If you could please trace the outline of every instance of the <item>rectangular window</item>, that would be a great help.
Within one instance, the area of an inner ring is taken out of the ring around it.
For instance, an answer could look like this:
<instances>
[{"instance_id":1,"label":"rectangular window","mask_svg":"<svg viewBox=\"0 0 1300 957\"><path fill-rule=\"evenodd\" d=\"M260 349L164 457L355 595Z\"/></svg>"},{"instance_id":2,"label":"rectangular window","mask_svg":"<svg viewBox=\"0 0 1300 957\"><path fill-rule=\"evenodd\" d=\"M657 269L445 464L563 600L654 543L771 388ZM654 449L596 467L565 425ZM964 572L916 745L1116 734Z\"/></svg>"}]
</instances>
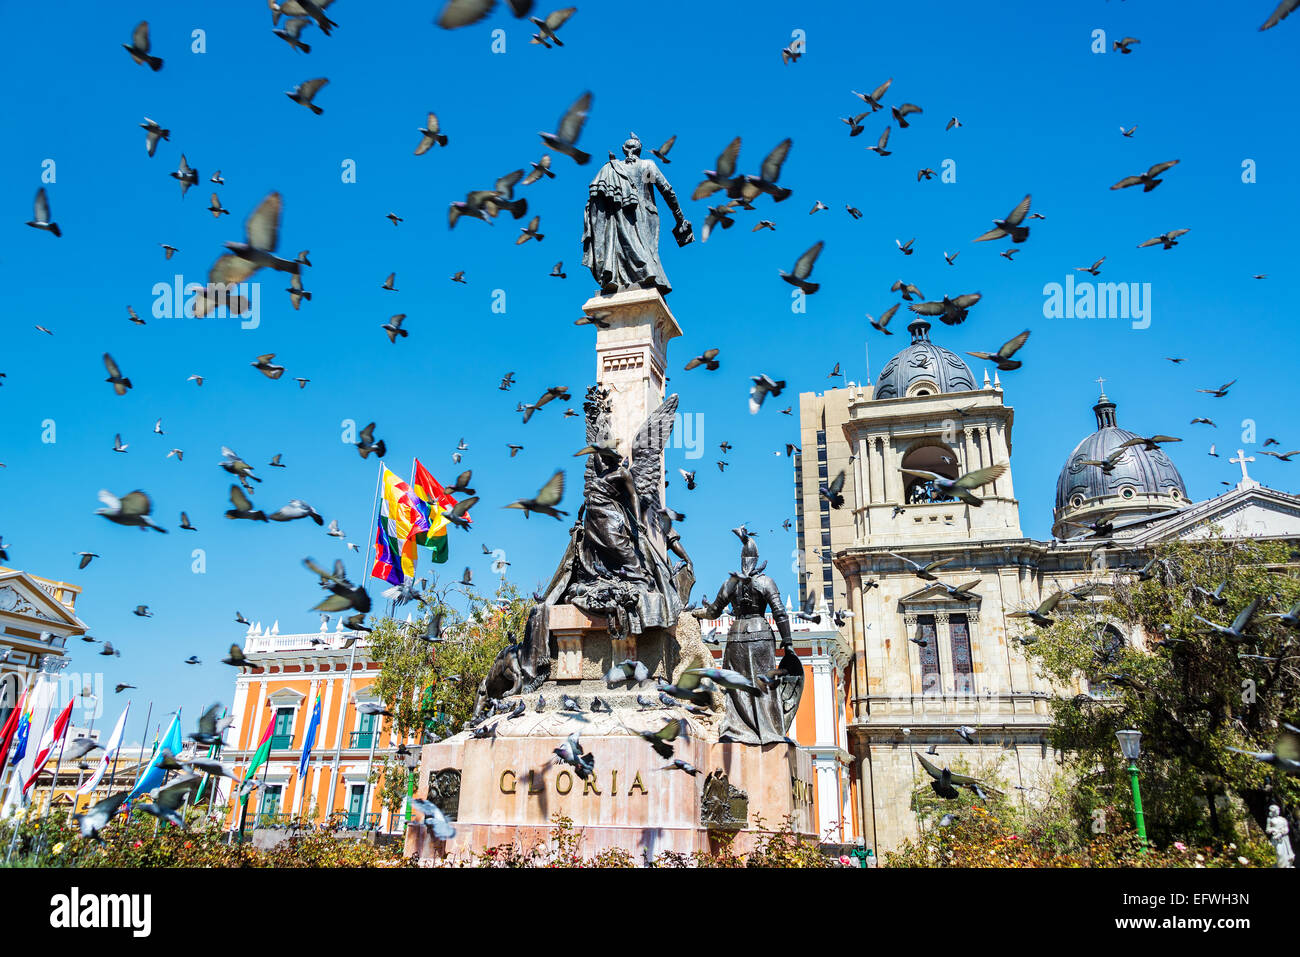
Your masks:
<instances>
[{"instance_id":1,"label":"rectangular window","mask_svg":"<svg viewBox=\"0 0 1300 957\"><path fill-rule=\"evenodd\" d=\"M293 721L295 713L294 708L277 708L275 716L271 742L272 749L284 749L292 746L293 738Z\"/></svg>"},{"instance_id":2,"label":"rectangular window","mask_svg":"<svg viewBox=\"0 0 1300 957\"><path fill-rule=\"evenodd\" d=\"M826 583L823 588L823 596L827 601L829 607L833 607L834 589L833 583Z\"/></svg>"},{"instance_id":3,"label":"rectangular window","mask_svg":"<svg viewBox=\"0 0 1300 957\"><path fill-rule=\"evenodd\" d=\"M273 735L293 734L292 722L294 713L294 709L290 708L281 708L276 711Z\"/></svg>"},{"instance_id":4,"label":"rectangular window","mask_svg":"<svg viewBox=\"0 0 1300 957\"><path fill-rule=\"evenodd\" d=\"M347 818L346 822L348 827L357 828L361 825L364 814L364 808L363 804L365 791L365 786L361 784L355 784L350 787L350 791L348 799Z\"/></svg>"},{"instance_id":5,"label":"rectangular window","mask_svg":"<svg viewBox=\"0 0 1300 957\"><path fill-rule=\"evenodd\" d=\"M821 535L821 543L824 548L827 548L831 546L831 536L829 530L824 530Z\"/></svg>"},{"instance_id":6,"label":"rectangular window","mask_svg":"<svg viewBox=\"0 0 1300 957\"><path fill-rule=\"evenodd\" d=\"M823 446L818 448L817 453L817 461L820 463L824 463L828 461L827 449Z\"/></svg>"},{"instance_id":7,"label":"rectangular window","mask_svg":"<svg viewBox=\"0 0 1300 957\"><path fill-rule=\"evenodd\" d=\"M922 694L928 694L940 692L940 676L935 619L934 615L921 615L917 621L917 637L925 643L919 646L922 677Z\"/></svg>"},{"instance_id":8,"label":"rectangular window","mask_svg":"<svg viewBox=\"0 0 1300 957\"><path fill-rule=\"evenodd\" d=\"M973 666L971 644L969 634L968 619L965 614L953 614L950 619L950 636L951 650L954 672L954 690L957 694L974 695Z\"/></svg>"},{"instance_id":9,"label":"rectangular window","mask_svg":"<svg viewBox=\"0 0 1300 957\"><path fill-rule=\"evenodd\" d=\"M272 818L279 813L282 785L266 785L262 790L260 814Z\"/></svg>"},{"instance_id":10,"label":"rectangular window","mask_svg":"<svg viewBox=\"0 0 1300 957\"><path fill-rule=\"evenodd\" d=\"M818 465L818 475L820 479L828 479L828 468L827 463L823 462Z\"/></svg>"},{"instance_id":11,"label":"rectangular window","mask_svg":"<svg viewBox=\"0 0 1300 957\"><path fill-rule=\"evenodd\" d=\"M352 734L350 745L353 748L369 749L374 741L374 732L376 728L376 716L372 714L361 714L357 731Z\"/></svg>"}]
</instances>

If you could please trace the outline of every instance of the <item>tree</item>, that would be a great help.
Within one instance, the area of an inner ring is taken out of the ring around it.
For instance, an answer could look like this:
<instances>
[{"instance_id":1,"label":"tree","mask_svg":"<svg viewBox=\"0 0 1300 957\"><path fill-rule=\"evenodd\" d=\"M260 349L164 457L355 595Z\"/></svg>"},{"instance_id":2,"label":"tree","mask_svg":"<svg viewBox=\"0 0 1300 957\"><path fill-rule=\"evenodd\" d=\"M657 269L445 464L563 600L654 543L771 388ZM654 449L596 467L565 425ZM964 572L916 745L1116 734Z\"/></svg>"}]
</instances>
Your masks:
<instances>
[{"instance_id":1,"label":"tree","mask_svg":"<svg viewBox=\"0 0 1300 957\"><path fill-rule=\"evenodd\" d=\"M417 599L420 615L410 623L390 618L377 619L370 636L369 656L382 666L371 688L391 713L394 738L415 747L460 730L473 714L477 690L500 649L521 638L533 599L520 596L516 587L503 577L492 597L459 585L439 586L435 577L432 587ZM388 756L372 770L371 780L381 788L381 801L395 813L407 796L403 761ZM453 591L461 593L468 602L464 613L450 602ZM435 619L441 622L441 638L425 640Z\"/></svg>"},{"instance_id":2,"label":"tree","mask_svg":"<svg viewBox=\"0 0 1300 957\"><path fill-rule=\"evenodd\" d=\"M1066 767L1073 777L1077 820L1093 827L1111 815L1132 813L1128 779L1114 733L1122 727L1143 732L1140 776L1148 835L1157 843L1210 840L1221 845L1240 840L1251 819L1262 829L1271 803L1293 811L1300 805L1300 780L1232 749L1273 752L1282 721L1297 723L1300 680L1297 632L1269 614L1283 612L1300 597L1300 581L1285 567L1290 559L1286 543L1215 539L1161 546L1141 575L1124 569L1083 600L1063 603L1057 620L1030 637L1027 651L1047 677L1060 687L1081 689L1077 695L1053 701L1052 745L1066 754ZM1196 617L1226 625L1256 598L1260 603L1240 642L1215 633Z\"/></svg>"}]
</instances>

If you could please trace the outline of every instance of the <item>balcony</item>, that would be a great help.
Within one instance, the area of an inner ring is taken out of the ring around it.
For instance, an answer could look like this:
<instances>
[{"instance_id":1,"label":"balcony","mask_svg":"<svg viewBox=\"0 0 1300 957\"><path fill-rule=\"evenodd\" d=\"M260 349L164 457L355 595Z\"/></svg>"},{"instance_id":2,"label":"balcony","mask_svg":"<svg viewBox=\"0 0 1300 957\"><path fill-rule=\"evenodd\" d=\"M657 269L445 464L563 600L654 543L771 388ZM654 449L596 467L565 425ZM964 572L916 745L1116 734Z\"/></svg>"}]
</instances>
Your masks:
<instances>
[{"instance_id":1,"label":"balcony","mask_svg":"<svg viewBox=\"0 0 1300 957\"><path fill-rule=\"evenodd\" d=\"M293 814L285 812L262 812L257 815L253 826L257 829L298 829L311 826L307 823L299 820Z\"/></svg>"},{"instance_id":2,"label":"balcony","mask_svg":"<svg viewBox=\"0 0 1300 957\"><path fill-rule=\"evenodd\" d=\"M362 831L377 830L379 826L380 813L364 813L357 811L338 810L332 813L328 820L330 825L342 831Z\"/></svg>"},{"instance_id":3,"label":"balcony","mask_svg":"<svg viewBox=\"0 0 1300 957\"><path fill-rule=\"evenodd\" d=\"M272 735L270 739L270 746L272 750L279 750L288 749L293 746L293 733L288 734L280 734Z\"/></svg>"},{"instance_id":4,"label":"balcony","mask_svg":"<svg viewBox=\"0 0 1300 957\"><path fill-rule=\"evenodd\" d=\"M375 732L371 731L357 731L350 734L348 747L352 749L368 749L371 747L375 737Z\"/></svg>"}]
</instances>

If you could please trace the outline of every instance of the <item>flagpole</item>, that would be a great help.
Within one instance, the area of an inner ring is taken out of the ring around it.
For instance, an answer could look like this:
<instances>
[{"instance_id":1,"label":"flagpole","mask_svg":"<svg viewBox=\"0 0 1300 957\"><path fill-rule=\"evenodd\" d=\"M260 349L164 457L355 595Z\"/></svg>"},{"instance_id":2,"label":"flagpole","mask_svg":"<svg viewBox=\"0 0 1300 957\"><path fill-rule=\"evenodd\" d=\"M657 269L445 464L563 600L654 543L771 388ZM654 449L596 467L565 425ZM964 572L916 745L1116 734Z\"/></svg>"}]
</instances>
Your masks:
<instances>
[{"instance_id":1,"label":"flagpole","mask_svg":"<svg viewBox=\"0 0 1300 957\"><path fill-rule=\"evenodd\" d=\"M10 788L11 793L15 783L19 784L18 810L22 811L25 798L25 791L22 786L22 776L19 768L15 766L12 774ZM19 822L15 821L14 832L5 860L6 865L11 858L17 842ZM40 736L37 740L37 748L43 738L49 718L49 708L47 707L45 718ZM40 679L48 674L43 669L37 673L37 688L32 690L39 690L41 683ZM30 741L30 722L27 741ZM36 695L32 694L34 700Z\"/></svg>"},{"instance_id":2,"label":"flagpole","mask_svg":"<svg viewBox=\"0 0 1300 957\"><path fill-rule=\"evenodd\" d=\"M39 773L40 769L35 767L35 758L39 755L40 743L43 741L44 735L49 728L50 711L52 710L55 699L52 697L49 705L47 706L40 736L37 740L37 750L38 754L33 756L33 774ZM20 798L25 804L26 796L26 792L25 781L24 785L20 793Z\"/></svg>"},{"instance_id":3,"label":"flagpole","mask_svg":"<svg viewBox=\"0 0 1300 957\"><path fill-rule=\"evenodd\" d=\"M55 789L57 785L67 734L71 722L70 715L69 720L65 725L59 741L59 752L56 762L56 767L51 781L48 801L44 804L39 821L43 825L52 807ZM45 842L45 836L43 832L38 843L35 858L39 859L44 850Z\"/></svg>"},{"instance_id":4,"label":"flagpole","mask_svg":"<svg viewBox=\"0 0 1300 957\"><path fill-rule=\"evenodd\" d=\"M373 762L377 741L382 731L383 716L380 714L378 724L379 730L372 730L370 747L367 764L367 775L361 814L363 821L369 814L369 808L373 799L372 790L373 784L371 779L373 772Z\"/></svg>"},{"instance_id":5,"label":"flagpole","mask_svg":"<svg viewBox=\"0 0 1300 957\"><path fill-rule=\"evenodd\" d=\"M372 511L369 524L369 531L361 579L363 589L366 581L370 576L370 554L375 532L380 488L382 476L385 469L384 464L381 459L380 470L376 476L375 490L372 499Z\"/></svg>"},{"instance_id":6,"label":"flagpole","mask_svg":"<svg viewBox=\"0 0 1300 957\"><path fill-rule=\"evenodd\" d=\"M42 811L40 819L43 822L52 806L55 788L57 787L58 776L60 772L61 766L67 734L71 721L69 714L69 721L65 725L59 741L59 752L56 762L56 766L51 783L49 795L49 799L45 804Z\"/></svg>"},{"instance_id":7,"label":"flagpole","mask_svg":"<svg viewBox=\"0 0 1300 957\"><path fill-rule=\"evenodd\" d=\"M336 745L331 772L327 809L325 817L327 822L334 809L334 802L341 757L342 743L349 696L351 690L357 647L361 639L359 635L352 640L347 675L340 704L338 734L336 740Z\"/></svg>"},{"instance_id":8,"label":"flagpole","mask_svg":"<svg viewBox=\"0 0 1300 957\"><path fill-rule=\"evenodd\" d=\"M71 825L73 817L77 810L80 796L80 790L83 783L84 773L84 762L79 762L79 767L77 783L66 824Z\"/></svg>"},{"instance_id":9,"label":"flagpole","mask_svg":"<svg viewBox=\"0 0 1300 957\"><path fill-rule=\"evenodd\" d=\"M115 754L107 792L110 796L116 786L116 774L121 748L119 748ZM137 764L143 756L143 738L147 736L147 726L150 721L153 702L150 701L146 716L145 729L146 733L142 738Z\"/></svg>"}]
</instances>

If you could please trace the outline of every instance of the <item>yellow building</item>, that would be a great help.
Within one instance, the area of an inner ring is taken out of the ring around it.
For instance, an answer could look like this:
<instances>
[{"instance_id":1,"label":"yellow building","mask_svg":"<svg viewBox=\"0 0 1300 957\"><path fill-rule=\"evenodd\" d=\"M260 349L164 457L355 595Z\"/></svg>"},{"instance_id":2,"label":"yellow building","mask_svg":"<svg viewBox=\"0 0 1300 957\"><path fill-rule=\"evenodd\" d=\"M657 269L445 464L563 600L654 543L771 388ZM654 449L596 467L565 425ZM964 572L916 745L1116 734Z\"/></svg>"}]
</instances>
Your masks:
<instances>
[{"instance_id":1,"label":"yellow building","mask_svg":"<svg viewBox=\"0 0 1300 957\"><path fill-rule=\"evenodd\" d=\"M369 769L394 753L396 746L387 720L358 712L357 703L377 700L368 692L381 666L369 658L366 633L342 630L341 622L335 631L281 635L277 625L264 631L259 624L251 626L243 644L244 655L257 666L238 675L231 715L235 718L220 758L241 779L269 721L272 725L270 759L256 774L260 786L249 799L245 828L285 828L292 820L318 825L329 820L354 831L400 832L402 825L383 808L375 787L368 782ZM304 777L299 776L299 760L318 694L322 705L320 724ZM227 826L239 829L242 809L227 780L224 790Z\"/></svg>"}]
</instances>

